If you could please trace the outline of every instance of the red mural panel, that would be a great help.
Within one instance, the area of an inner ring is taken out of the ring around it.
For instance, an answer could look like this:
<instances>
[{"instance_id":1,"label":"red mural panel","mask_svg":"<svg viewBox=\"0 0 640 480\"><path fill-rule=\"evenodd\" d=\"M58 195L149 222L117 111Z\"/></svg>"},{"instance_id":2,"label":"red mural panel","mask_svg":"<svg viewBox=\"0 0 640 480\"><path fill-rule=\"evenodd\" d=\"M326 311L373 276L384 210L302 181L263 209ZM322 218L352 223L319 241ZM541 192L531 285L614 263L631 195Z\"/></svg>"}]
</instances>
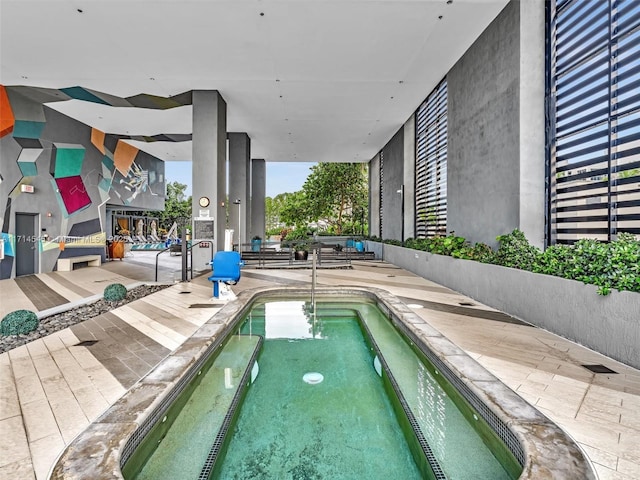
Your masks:
<instances>
[{"instance_id":1,"label":"red mural panel","mask_svg":"<svg viewBox=\"0 0 640 480\"><path fill-rule=\"evenodd\" d=\"M83 183L81 176L73 176L54 179L68 214L70 215L75 212L91 204L91 200Z\"/></svg>"}]
</instances>

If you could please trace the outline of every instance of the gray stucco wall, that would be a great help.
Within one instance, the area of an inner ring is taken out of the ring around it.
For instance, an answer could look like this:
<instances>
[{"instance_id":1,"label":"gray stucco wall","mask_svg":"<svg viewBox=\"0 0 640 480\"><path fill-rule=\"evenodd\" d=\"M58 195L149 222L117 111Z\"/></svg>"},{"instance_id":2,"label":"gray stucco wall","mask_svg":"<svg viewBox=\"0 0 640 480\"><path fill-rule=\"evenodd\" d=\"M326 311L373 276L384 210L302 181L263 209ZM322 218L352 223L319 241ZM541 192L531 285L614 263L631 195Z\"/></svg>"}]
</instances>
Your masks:
<instances>
[{"instance_id":1,"label":"gray stucco wall","mask_svg":"<svg viewBox=\"0 0 640 480\"><path fill-rule=\"evenodd\" d=\"M495 236L511 231L519 225L519 149L518 140L520 135L519 108L520 57L519 52L520 36L519 32L520 16L519 2L511 1L451 70L447 75L448 89L448 173L447 177L448 229L474 242L481 241L495 246Z\"/></svg>"},{"instance_id":2,"label":"gray stucco wall","mask_svg":"<svg viewBox=\"0 0 640 480\"><path fill-rule=\"evenodd\" d=\"M379 237L381 233L380 231L379 214L380 205L379 198L379 192L380 188L379 177L380 159L378 154L369 163L368 173L369 177L369 218L368 222L369 228L369 235Z\"/></svg>"},{"instance_id":3,"label":"gray stucco wall","mask_svg":"<svg viewBox=\"0 0 640 480\"><path fill-rule=\"evenodd\" d=\"M384 260L430 280L464 294L484 304L500 310L534 325L543 328L636 368L640 368L640 325L637 320L640 309L640 293L613 291L609 296L597 295L597 287L566 279L434 254L390 245L382 245ZM368 242L367 250L380 249L381 243Z\"/></svg>"},{"instance_id":4,"label":"gray stucco wall","mask_svg":"<svg viewBox=\"0 0 640 480\"><path fill-rule=\"evenodd\" d=\"M382 192L383 196L382 207L383 212L382 227L382 238L387 239L401 239L402 220L401 211L401 196L398 192L404 181L404 148L403 144L404 138L403 128L401 128L385 146L382 150L383 154L383 179Z\"/></svg>"},{"instance_id":5,"label":"gray stucco wall","mask_svg":"<svg viewBox=\"0 0 640 480\"><path fill-rule=\"evenodd\" d=\"M404 239L415 237L415 115L412 115L405 123L403 128L404 134L403 144L404 150L404 170L403 174L405 211L404 219L405 225Z\"/></svg>"}]
</instances>

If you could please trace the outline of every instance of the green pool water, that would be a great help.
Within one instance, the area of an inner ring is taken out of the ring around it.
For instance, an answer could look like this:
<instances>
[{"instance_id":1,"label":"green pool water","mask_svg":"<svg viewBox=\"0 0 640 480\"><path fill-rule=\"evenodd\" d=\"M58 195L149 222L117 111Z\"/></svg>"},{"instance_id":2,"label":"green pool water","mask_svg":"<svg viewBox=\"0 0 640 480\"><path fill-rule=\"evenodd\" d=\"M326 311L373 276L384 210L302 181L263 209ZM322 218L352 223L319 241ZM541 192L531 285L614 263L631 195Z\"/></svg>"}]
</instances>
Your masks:
<instances>
[{"instance_id":1,"label":"green pool water","mask_svg":"<svg viewBox=\"0 0 640 480\"><path fill-rule=\"evenodd\" d=\"M230 438L225 455L217 461L215 479L405 479L422 478L409 450L405 434L399 424L381 379L373 368L374 355L359 323L361 318L373 336L448 479L512 479L418 357L374 304L358 302L323 302L316 306L316 315L309 315L303 301L267 301L255 305L235 336L227 343L209 370L202 373L202 380L178 414L173 424L139 473L126 477L138 480L174 478L197 479L257 342L257 334L265 339L258 361L260 372L248 389L236 422L228 434ZM306 384L302 377L309 372L320 372L325 379L317 384Z\"/></svg>"}]
</instances>

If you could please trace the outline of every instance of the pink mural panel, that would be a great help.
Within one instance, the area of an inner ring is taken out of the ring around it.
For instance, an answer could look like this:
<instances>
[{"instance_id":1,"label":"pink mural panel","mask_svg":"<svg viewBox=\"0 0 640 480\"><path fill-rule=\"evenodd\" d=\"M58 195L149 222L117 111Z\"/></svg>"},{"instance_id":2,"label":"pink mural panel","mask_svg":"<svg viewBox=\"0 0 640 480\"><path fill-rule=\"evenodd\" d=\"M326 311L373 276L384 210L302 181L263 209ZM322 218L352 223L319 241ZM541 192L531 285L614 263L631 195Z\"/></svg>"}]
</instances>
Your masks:
<instances>
[{"instance_id":1,"label":"pink mural panel","mask_svg":"<svg viewBox=\"0 0 640 480\"><path fill-rule=\"evenodd\" d=\"M57 178L55 181L61 197L63 201L68 214L70 215L75 212L91 204L91 200L83 183L81 176L70 176L72 177Z\"/></svg>"}]
</instances>

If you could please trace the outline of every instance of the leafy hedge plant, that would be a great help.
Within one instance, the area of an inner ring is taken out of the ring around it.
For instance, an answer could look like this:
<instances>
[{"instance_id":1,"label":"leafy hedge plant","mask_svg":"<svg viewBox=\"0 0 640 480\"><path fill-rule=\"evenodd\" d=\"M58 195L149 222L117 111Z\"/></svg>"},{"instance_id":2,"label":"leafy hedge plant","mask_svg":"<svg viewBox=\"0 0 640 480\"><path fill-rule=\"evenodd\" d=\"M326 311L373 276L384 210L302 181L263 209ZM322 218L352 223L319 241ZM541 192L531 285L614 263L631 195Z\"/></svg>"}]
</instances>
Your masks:
<instances>
[{"instance_id":1,"label":"leafy hedge plant","mask_svg":"<svg viewBox=\"0 0 640 480\"><path fill-rule=\"evenodd\" d=\"M598 294L607 295L613 289L640 292L640 241L630 234L621 232L616 241L606 243L591 239L582 239L571 245L554 245L542 251L529 243L522 231L516 229L511 233L498 236L499 248L495 252L486 244L478 243L472 246L468 241L452 232L448 235L423 239L406 239L405 247L463 259L467 259L571 279L598 286ZM384 243L400 245L398 240L385 240Z\"/></svg>"},{"instance_id":2,"label":"leafy hedge plant","mask_svg":"<svg viewBox=\"0 0 640 480\"><path fill-rule=\"evenodd\" d=\"M107 286L104 290L104 296L103 294L105 300L114 302L122 300L126 298L127 292L127 288L123 285L118 283L114 283Z\"/></svg>"},{"instance_id":3,"label":"leafy hedge plant","mask_svg":"<svg viewBox=\"0 0 640 480\"><path fill-rule=\"evenodd\" d=\"M0 323L0 334L5 336L12 335L26 334L34 330L38 327L39 323L38 317L33 311L25 310L18 310L9 313L4 317Z\"/></svg>"}]
</instances>

